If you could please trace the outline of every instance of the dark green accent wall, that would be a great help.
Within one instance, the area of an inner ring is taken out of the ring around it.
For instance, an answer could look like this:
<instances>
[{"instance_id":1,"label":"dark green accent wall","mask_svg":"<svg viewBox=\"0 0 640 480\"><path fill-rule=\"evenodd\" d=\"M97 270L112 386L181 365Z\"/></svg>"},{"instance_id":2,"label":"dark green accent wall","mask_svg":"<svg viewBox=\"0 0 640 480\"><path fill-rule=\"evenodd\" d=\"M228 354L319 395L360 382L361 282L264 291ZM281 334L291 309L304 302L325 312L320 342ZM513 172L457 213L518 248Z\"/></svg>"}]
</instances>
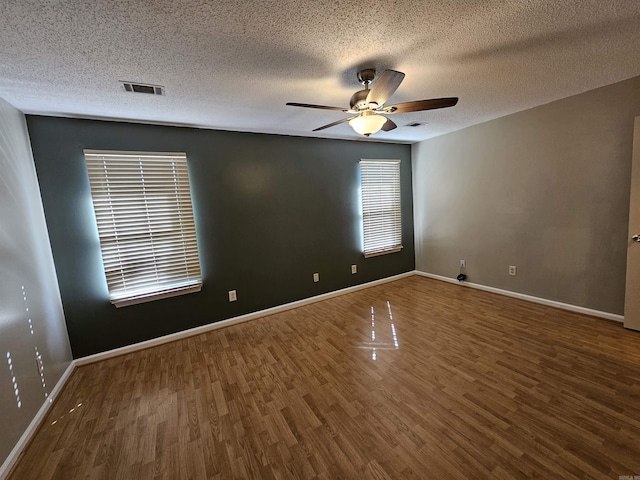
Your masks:
<instances>
[{"instance_id":1,"label":"dark green accent wall","mask_svg":"<svg viewBox=\"0 0 640 480\"><path fill-rule=\"evenodd\" d=\"M415 269L411 177L411 146L405 145L295 137L125 123L36 116L26 116L72 349L76 358L382 278ZM187 153L192 195L204 285L201 292L117 309L109 303L82 149L99 149ZM398 253L365 259L362 254L358 161L362 158L401 159L402 204L404 249ZM237 289L238 302L228 303L228 290ZM320 283L312 283L312 273L320 272ZM359 273L352 275L350 265L357 264Z\"/></svg>"}]
</instances>

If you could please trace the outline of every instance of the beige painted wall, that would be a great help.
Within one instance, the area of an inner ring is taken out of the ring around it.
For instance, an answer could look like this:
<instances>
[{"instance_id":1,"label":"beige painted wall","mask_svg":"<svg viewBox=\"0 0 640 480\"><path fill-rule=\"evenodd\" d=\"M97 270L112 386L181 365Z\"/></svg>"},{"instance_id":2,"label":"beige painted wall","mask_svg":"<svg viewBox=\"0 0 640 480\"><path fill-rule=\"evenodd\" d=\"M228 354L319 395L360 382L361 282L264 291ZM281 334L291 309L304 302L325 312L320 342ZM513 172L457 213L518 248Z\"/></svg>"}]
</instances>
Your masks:
<instances>
[{"instance_id":1,"label":"beige painted wall","mask_svg":"<svg viewBox=\"0 0 640 480\"><path fill-rule=\"evenodd\" d=\"M460 259L465 259L470 282L527 294L616 314L623 314L631 164L634 117L640 114L640 77L631 79L461 130L413 145L413 183L417 270L449 277L457 276ZM508 276L508 265L517 265L517 276Z\"/></svg>"},{"instance_id":2,"label":"beige painted wall","mask_svg":"<svg viewBox=\"0 0 640 480\"><path fill-rule=\"evenodd\" d=\"M6 471L6 459L41 407L71 361L71 353L34 164L24 115L0 98L0 466L0 479Z\"/></svg>"}]
</instances>

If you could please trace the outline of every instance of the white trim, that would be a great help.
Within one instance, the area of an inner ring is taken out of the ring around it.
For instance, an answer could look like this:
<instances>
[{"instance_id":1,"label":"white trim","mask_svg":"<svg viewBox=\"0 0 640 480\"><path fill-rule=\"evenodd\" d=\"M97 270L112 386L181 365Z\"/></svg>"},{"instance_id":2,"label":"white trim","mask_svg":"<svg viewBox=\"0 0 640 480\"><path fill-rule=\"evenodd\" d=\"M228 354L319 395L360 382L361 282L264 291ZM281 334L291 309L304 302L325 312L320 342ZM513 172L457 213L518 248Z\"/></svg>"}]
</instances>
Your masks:
<instances>
[{"instance_id":1,"label":"white trim","mask_svg":"<svg viewBox=\"0 0 640 480\"><path fill-rule=\"evenodd\" d=\"M502 295L556 308L619 322L623 322L625 318L621 315L595 310L583 307L542 298L520 293L468 282L460 282L452 278L415 270L415 273L418 275L438 280L447 282Z\"/></svg>"},{"instance_id":2,"label":"white trim","mask_svg":"<svg viewBox=\"0 0 640 480\"><path fill-rule=\"evenodd\" d=\"M72 360L45 401L32 420L29 425L3 463L0 467L0 480L6 479L17 462L20 458L22 453L29 443L47 414L58 394L70 377L76 366L76 362Z\"/></svg>"},{"instance_id":3,"label":"white trim","mask_svg":"<svg viewBox=\"0 0 640 480\"><path fill-rule=\"evenodd\" d=\"M258 318L270 315L349 293L415 275L416 271L410 271L401 274L345 288L262 310L182 331L115 349L75 359L76 366L80 366L122 355L182 339Z\"/></svg>"},{"instance_id":4,"label":"white trim","mask_svg":"<svg viewBox=\"0 0 640 480\"><path fill-rule=\"evenodd\" d=\"M164 290L157 292L134 296L127 296L123 298L111 299L110 302L117 308L149 302L153 301L187 294L200 292L202 287L202 283L200 280L197 284L193 285L171 288L173 289Z\"/></svg>"},{"instance_id":5,"label":"white trim","mask_svg":"<svg viewBox=\"0 0 640 480\"><path fill-rule=\"evenodd\" d=\"M395 247L385 250L368 253L365 253L364 256L365 258L369 258L373 257L392 253L396 253L401 251L403 247L402 245Z\"/></svg>"}]
</instances>

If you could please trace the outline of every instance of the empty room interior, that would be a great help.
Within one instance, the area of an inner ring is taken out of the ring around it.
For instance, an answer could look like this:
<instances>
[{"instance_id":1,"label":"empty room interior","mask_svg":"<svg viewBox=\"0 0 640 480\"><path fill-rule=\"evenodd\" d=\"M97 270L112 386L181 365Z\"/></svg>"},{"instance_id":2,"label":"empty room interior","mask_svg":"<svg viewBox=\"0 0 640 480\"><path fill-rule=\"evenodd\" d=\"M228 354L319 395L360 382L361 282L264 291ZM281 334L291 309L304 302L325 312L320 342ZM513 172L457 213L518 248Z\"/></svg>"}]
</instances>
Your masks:
<instances>
[{"instance_id":1,"label":"empty room interior","mask_svg":"<svg viewBox=\"0 0 640 480\"><path fill-rule=\"evenodd\" d=\"M0 479L521 479L525 478L640 479L640 1L634 0L383 2L276 1L151 1L5 0L0 11Z\"/></svg>"}]
</instances>

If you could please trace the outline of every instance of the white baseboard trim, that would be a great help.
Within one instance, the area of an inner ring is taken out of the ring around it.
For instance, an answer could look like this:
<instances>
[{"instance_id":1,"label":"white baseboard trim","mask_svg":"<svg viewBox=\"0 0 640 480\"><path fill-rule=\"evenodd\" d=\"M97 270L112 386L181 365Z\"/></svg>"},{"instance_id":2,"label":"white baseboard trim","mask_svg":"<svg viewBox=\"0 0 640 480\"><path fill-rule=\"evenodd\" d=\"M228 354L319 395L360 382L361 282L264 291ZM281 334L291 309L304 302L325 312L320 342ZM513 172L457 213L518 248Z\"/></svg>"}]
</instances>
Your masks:
<instances>
[{"instance_id":1,"label":"white baseboard trim","mask_svg":"<svg viewBox=\"0 0 640 480\"><path fill-rule=\"evenodd\" d=\"M482 285L469 282L460 282L456 279L420 271L414 271L418 275L434 279L494 293L535 303L553 307L565 310L623 323L624 317L621 315L600 311L547 299L542 298L520 293Z\"/></svg>"},{"instance_id":2,"label":"white baseboard trim","mask_svg":"<svg viewBox=\"0 0 640 480\"><path fill-rule=\"evenodd\" d=\"M29 425L12 450L4 462L0 467L0 480L5 480L8 476L39 427L57 396L70 377L76 365L75 361L71 361L45 401L32 420Z\"/></svg>"},{"instance_id":3,"label":"white baseboard trim","mask_svg":"<svg viewBox=\"0 0 640 480\"><path fill-rule=\"evenodd\" d=\"M330 292L262 310L201 326L156 338L84 357L79 358L75 360L76 366L80 366L160 345L166 343L193 336L239 323L270 315L349 293L415 275L416 271L410 271L401 274Z\"/></svg>"}]
</instances>

